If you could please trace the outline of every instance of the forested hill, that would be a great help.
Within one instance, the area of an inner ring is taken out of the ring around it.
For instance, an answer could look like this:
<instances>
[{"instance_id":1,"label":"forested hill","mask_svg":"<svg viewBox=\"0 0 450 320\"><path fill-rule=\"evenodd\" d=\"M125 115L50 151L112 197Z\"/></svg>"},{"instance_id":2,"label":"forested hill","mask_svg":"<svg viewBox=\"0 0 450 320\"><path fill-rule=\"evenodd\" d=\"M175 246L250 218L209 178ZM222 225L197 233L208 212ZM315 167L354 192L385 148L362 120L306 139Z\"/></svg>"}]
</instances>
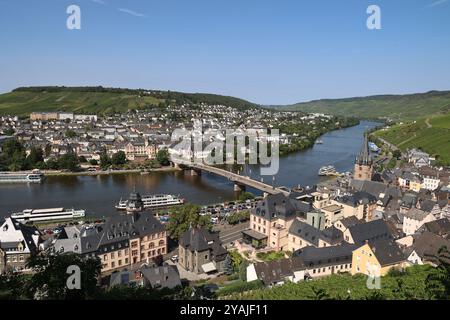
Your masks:
<instances>
[{"instance_id":1,"label":"forested hill","mask_svg":"<svg viewBox=\"0 0 450 320\"><path fill-rule=\"evenodd\" d=\"M168 104L173 103L182 104L180 103L194 104L205 103L211 105L224 105L241 109L259 107L255 104L238 98L213 94L195 93L185 93L168 91L137 89L112 88L98 87L65 87L48 86L44 87L21 87L14 90L12 92L0 95L0 115L16 115L25 116L34 111L72 111L76 113L90 113L101 114L119 112L125 112L131 109L140 109L152 106L156 106L163 107Z\"/></svg>"},{"instance_id":2,"label":"forested hill","mask_svg":"<svg viewBox=\"0 0 450 320\"><path fill-rule=\"evenodd\" d=\"M426 93L421 93L402 95L383 95L338 99L328 99L318 100L286 106L276 106L283 110L294 110L312 113L326 113L345 116L350 115L362 118L387 118L395 120L402 120L413 119L431 114L450 112L450 91L431 91Z\"/></svg>"}]
</instances>

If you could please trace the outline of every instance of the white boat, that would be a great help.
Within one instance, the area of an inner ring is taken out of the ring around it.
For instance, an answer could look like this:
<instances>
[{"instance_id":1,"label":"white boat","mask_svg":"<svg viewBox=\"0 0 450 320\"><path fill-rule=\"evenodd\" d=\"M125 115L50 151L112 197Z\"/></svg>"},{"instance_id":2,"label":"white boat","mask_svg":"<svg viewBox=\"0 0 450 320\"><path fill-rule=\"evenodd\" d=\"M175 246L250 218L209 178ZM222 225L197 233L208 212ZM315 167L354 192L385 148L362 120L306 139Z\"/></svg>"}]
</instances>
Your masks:
<instances>
[{"instance_id":1,"label":"white boat","mask_svg":"<svg viewBox=\"0 0 450 320\"><path fill-rule=\"evenodd\" d=\"M331 166L325 166L320 168L318 174L320 176L329 176L338 175L340 174L336 171L335 167L330 165Z\"/></svg>"},{"instance_id":2,"label":"white boat","mask_svg":"<svg viewBox=\"0 0 450 320\"><path fill-rule=\"evenodd\" d=\"M44 180L45 176L41 173L36 170L31 173L16 173L4 172L0 173L0 183L40 183Z\"/></svg>"},{"instance_id":3,"label":"white boat","mask_svg":"<svg viewBox=\"0 0 450 320\"><path fill-rule=\"evenodd\" d=\"M145 195L141 197L143 204L145 209L151 208L164 207L174 206L182 204L186 201L178 196L166 194L157 194L155 195ZM128 210L128 202L131 200L122 200L122 198L115 207L118 210Z\"/></svg>"},{"instance_id":4,"label":"white boat","mask_svg":"<svg viewBox=\"0 0 450 320\"><path fill-rule=\"evenodd\" d=\"M86 217L85 216L85 210L81 210L58 208L51 208L47 209L26 209L21 212L13 213L10 217L17 220L20 222L41 222L45 221L68 220Z\"/></svg>"},{"instance_id":5,"label":"white boat","mask_svg":"<svg viewBox=\"0 0 450 320\"><path fill-rule=\"evenodd\" d=\"M323 141L319 139L318 141L317 139L315 143L318 144L323 144Z\"/></svg>"}]
</instances>

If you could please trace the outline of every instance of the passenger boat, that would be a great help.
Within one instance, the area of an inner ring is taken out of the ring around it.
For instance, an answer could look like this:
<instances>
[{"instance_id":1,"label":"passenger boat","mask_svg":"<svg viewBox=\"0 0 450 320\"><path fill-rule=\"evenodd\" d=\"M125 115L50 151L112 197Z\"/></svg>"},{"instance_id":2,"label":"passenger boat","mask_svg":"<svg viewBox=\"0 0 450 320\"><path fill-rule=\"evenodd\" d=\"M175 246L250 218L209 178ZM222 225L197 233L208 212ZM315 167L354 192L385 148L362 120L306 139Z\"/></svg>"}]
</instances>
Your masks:
<instances>
[{"instance_id":1,"label":"passenger boat","mask_svg":"<svg viewBox=\"0 0 450 320\"><path fill-rule=\"evenodd\" d=\"M0 183L41 183L45 178L45 176L37 170L35 170L31 173L16 173L4 172L0 173Z\"/></svg>"},{"instance_id":2,"label":"passenger boat","mask_svg":"<svg viewBox=\"0 0 450 320\"><path fill-rule=\"evenodd\" d=\"M331 166L325 166L320 168L318 174L320 176L331 176L338 175L340 174L336 171L335 167L330 165Z\"/></svg>"},{"instance_id":3,"label":"passenger boat","mask_svg":"<svg viewBox=\"0 0 450 320\"><path fill-rule=\"evenodd\" d=\"M132 193L129 200L120 200L118 204L114 207L118 210L125 210L129 211L135 207L138 208L134 205L130 205L132 203L136 204L135 200L136 196L134 195L139 195L140 199L142 202L145 209L153 208L174 206L183 204L186 201L178 196L166 194L146 195L142 196L142 197L138 194Z\"/></svg>"},{"instance_id":4,"label":"passenger boat","mask_svg":"<svg viewBox=\"0 0 450 320\"><path fill-rule=\"evenodd\" d=\"M42 222L47 221L66 220L70 220L85 217L85 210L81 210L58 208L51 208L47 209L26 209L21 212L13 213L10 217L20 222L26 223L27 222Z\"/></svg>"}]
</instances>

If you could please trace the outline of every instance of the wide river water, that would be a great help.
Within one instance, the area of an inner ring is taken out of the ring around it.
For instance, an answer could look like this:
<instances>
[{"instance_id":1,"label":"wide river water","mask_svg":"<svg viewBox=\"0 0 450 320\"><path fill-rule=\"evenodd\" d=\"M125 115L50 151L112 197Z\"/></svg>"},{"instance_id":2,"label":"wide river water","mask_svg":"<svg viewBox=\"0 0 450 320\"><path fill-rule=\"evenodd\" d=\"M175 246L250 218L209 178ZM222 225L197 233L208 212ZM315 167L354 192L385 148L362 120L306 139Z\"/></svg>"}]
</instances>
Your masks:
<instances>
[{"instance_id":1,"label":"wide river water","mask_svg":"<svg viewBox=\"0 0 450 320\"><path fill-rule=\"evenodd\" d=\"M179 195L188 201L199 204L209 204L232 200L236 198L232 183L226 179L210 174L204 173L200 176L192 177L189 172L178 171L174 172L156 172L146 175L134 174L94 176L70 176L48 177L43 184L0 184L0 217L4 217L14 212L29 208L33 209L59 207L85 209L88 216L110 216L118 213L113 207L121 198L127 198L134 188L142 194L166 193ZM362 146L364 131L377 125L375 122L362 121L360 125L327 133L320 138L324 144L316 144L313 148L281 158L279 171L273 182L273 177L265 177L264 182L280 186L293 187L298 185L311 186L321 181L317 173L321 166L334 165L339 172L344 172L353 170L354 161ZM261 181L258 166L247 166L244 170L244 174ZM253 193L260 194L257 190L248 189Z\"/></svg>"}]
</instances>

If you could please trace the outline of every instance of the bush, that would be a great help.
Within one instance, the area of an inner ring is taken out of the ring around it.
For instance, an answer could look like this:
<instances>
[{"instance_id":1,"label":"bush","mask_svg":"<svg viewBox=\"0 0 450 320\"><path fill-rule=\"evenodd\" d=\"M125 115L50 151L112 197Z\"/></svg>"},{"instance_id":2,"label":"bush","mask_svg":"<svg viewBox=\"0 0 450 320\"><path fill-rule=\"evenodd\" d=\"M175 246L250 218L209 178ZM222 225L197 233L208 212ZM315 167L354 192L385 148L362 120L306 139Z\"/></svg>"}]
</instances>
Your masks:
<instances>
[{"instance_id":1,"label":"bush","mask_svg":"<svg viewBox=\"0 0 450 320\"><path fill-rule=\"evenodd\" d=\"M251 282L245 282L241 280L240 280L223 287L215 294L218 296L225 296L229 295L233 293L240 293L251 290L263 288L264 284L260 280L256 280Z\"/></svg>"}]
</instances>

